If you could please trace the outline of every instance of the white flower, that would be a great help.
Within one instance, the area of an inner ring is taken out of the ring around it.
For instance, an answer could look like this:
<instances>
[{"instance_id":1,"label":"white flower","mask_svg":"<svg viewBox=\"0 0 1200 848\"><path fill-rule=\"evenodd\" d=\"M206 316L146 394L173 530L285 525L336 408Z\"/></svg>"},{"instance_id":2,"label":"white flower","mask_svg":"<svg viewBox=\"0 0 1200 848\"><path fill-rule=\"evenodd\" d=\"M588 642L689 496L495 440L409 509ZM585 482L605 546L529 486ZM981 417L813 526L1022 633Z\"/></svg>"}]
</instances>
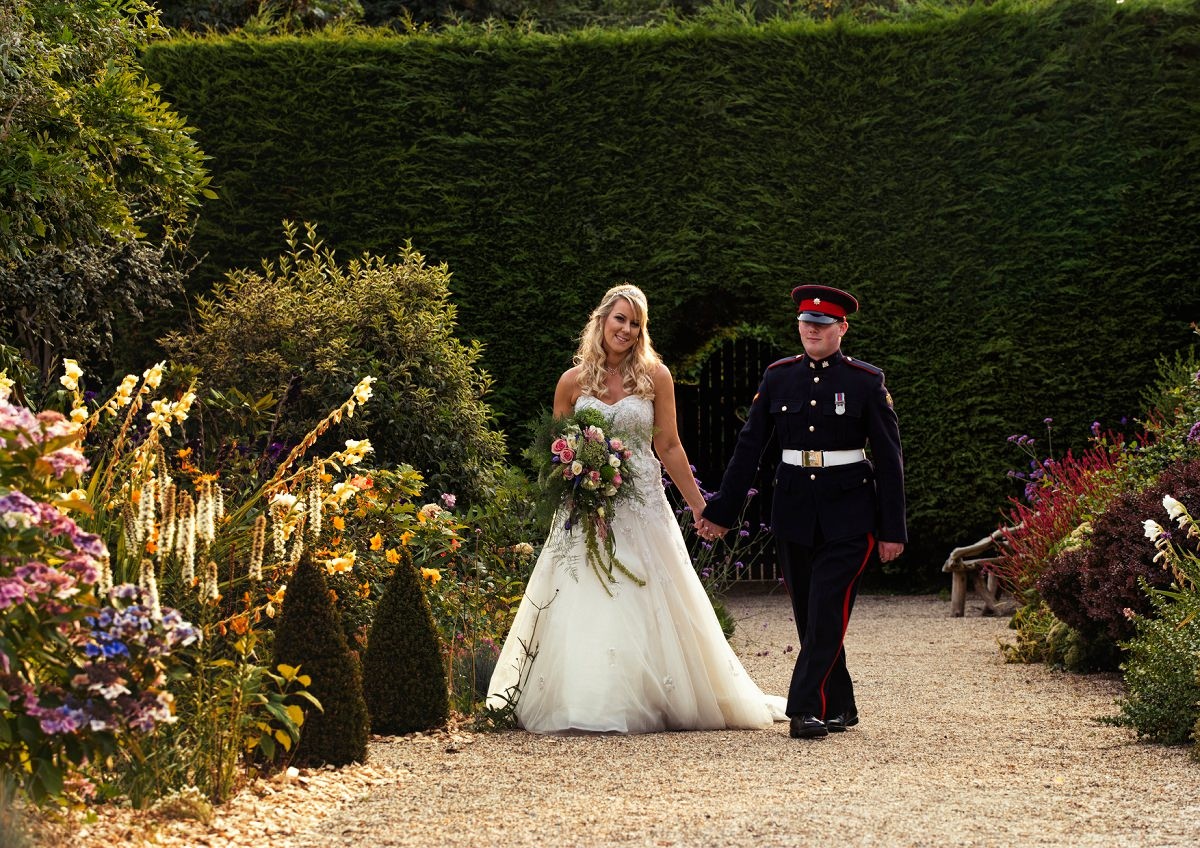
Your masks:
<instances>
[{"instance_id":1,"label":"white flower","mask_svg":"<svg viewBox=\"0 0 1200 848\"><path fill-rule=\"evenodd\" d=\"M162 379L165 361L161 361L143 373L143 377L145 381L145 385L148 389L153 390L157 389Z\"/></svg>"},{"instance_id":2,"label":"white flower","mask_svg":"<svg viewBox=\"0 0 1200 848\"><path fill-rule=\"evenodd\" d=\"M352 465L357 464L362 461L367 453L372 451L373 447L368 439L358 440L349 439L345 441L346 450L340 454L342 461L347 465Z\"/></svg>"},{"instance_id":3,"label":"white flower","mask_svg":"<svg viewBox=\"0 0 1200 848\"><path fill-rule=\"evenodd\" d=\"M60 379L60 383L66 388L71 391L76 391L78 388L78 379L82 376L83 372L76 360L70 359L64 359L63 364L65 373Z\"/></svg>"},{"instance_id":4,"label":"white flower","mask_svg":"<svg viewBox=\"0 0 1200 848\"><path fill-rule=\"evenodd\" d=\"M331 493L337 503L343 503L353 496L358 492L358 488L349 482L340 482L333 485Z\"/></svg>"},{"instance_id":5,"label":"white flower","mask_svg":"<svg viewBox=\"0 0 1200 848\"><path fill-rule=\"evenodd\" d=\"M1170 495L1163 495L1162 503L1170 518L1176 520L1181 528L1185 527L1188 522L1188 517L1186 509L1184 505Z\"/></svg>"},{"instance_id":6,"label":"white flower","mask_svg":"<svg viewBox=\"0 0 1200 848\"><path fill-rule=\"evenodd\" d=\"M86 408L81 406L73 408L70 413L70 419L76 423L82 423L88 419L88 412Z\"/></svg>"},{"instance_id":7,"label":"white flower","mask_svg":"<svg viewBox=\"0 0 1200 848\"><path fill-rule=\"evenodd\" d=\"M621 460L615 455L610 455L608 462L609 465L614 468L619 468L621 464Z\"/></svg>"},{"instance_id":8,"label":"white flower","mask_svg":"<svg viewBox=\"0 0 1200 848\"><path fill-rule=\"evenodd\" d=\"M533 545L527 542L521 542L514 545L513 550L516 553L523 556L531 556L534 551Z\"/></svg>"},{"instance_id":9,"label":"white flower","mask_svg":"<svg viewBox=\"0 0 1200 848\"><path fill-rule=\"evenodd\" d=\"M337 556L330 559L325 562L328 573L333 574L342 573L351 570L354 565L357 553L353 550L342 556Z\"/></svg>"},{"instance_id":10,"label":"white flower","mask_svg":"<svg viewBox=\"0 0 1200 848\"><path fill-rule=\"evenodd\" d=\"M434 518L443 511L441 507L434 503L428 503L421 507L418 514L428 520Z\"/></svg>"},{"instance_id":11,"label":"white flower","mask_svg":"<svg viewBox=\"0 0 1200 848\"><path fill-rule=\"evenodd\" d=\"M359 404L365 404L372 395L371 383L375 382L376 378L369 376L362 379L355 388L353 392L353 399Z\"/></svg>"},{"instance_id":12,"label":"white flower","mask_svg":"<svg viewBox=\"0 0 1200 848\"><path fill-rule=\"evenodd\" d=\"M280 493L271 498L271 505L279 508L281 512L286 513L290 511L295 505L297 501L296 496L288 493Z\"/></svg>"},{"instance_id":13,"label":"white flower","mask_svg":"<svg viewBox=\"0 0 1200 848\"><path fill-rule=\"evenodd\" d=\"M583 465L581 461L577 460L572 462L571 467L572 474L576 476L582 474L583 470Z\"/></svg>"},{"instance_id":14,"label":"white flower","mask_svg":"<svg viewBox=\"0 0 1200 848\"><path fill-rule=\"evenodd\" d=\"M1152 541L1156 541L1164 532L1163 528L1155 521L1151 519L1146 519L1143 523L1143 527L1145 536Z\"/></svg>"}]
</instances>

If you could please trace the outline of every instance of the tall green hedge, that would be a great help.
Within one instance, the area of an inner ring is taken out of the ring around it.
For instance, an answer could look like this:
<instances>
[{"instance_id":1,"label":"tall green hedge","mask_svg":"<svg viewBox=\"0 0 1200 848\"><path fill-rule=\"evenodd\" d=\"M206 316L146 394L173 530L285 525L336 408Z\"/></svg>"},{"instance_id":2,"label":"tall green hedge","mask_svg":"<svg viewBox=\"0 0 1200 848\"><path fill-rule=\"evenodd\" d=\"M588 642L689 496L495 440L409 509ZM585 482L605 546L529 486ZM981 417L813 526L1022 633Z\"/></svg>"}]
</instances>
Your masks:
<instances>
[{"instance_id":1,"label":"tall green hedge","mask_svg":"<svg viewBox=\"0 0 1200 848\"><path fill-rule=\"evenodd\" d=\"M751 28L688 27L546 36L513 34L392 37L379 34L180 41L151 48L144 66L196 128L221 198L205 205L195 242L207 255L197 286L271 253L282 218L318 221L330 244L343 251L396 252L408 238L434 262L448 262L462 330L487 344L482 364L497 380L492 401L510 431L547 403L587 312L607 286L628 278L648 291L654 338L671 363L680 363L720 330L746 322L766 326L790 347L797 347L788 291L800 281L850 288L862 301L845 349L886 369L905 437L914 550L933 554L995 524L1010 489L1003 472L1018 462L1004 439L1054 418L1058 446L1085 439L1089 424L1135 414L1139 387L1153 377L1155 356L1188 344L1188 321L1200 316L1200 0L1002 2L907 24L774 24Z\"/></svg>"}]
</instances>

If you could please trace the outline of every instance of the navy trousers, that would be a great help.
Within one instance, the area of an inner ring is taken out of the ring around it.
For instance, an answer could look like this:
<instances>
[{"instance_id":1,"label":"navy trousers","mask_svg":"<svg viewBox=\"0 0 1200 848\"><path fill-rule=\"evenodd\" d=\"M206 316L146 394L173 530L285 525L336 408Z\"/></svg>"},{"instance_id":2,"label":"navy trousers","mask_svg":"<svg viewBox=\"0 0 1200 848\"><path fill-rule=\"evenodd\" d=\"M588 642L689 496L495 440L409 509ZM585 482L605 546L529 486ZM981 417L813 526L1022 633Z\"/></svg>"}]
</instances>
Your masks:
<instances>
[{"instance_id":1,"label":"navy trousers","mask_svg":"<svg viewBox=\"0 0 1200 848\"><path fill-rule=\"evenodd\" d=\"M876 549L875 537L868 535L832 541L817 539L811 547L781 540L777 549L785 583L789 592L801 645L791 680L786 711L789 717L809 715L822 719L842 713L857 711L851 677L846 666L843 642L863 572Z\"/></svg>"}]
</instances>

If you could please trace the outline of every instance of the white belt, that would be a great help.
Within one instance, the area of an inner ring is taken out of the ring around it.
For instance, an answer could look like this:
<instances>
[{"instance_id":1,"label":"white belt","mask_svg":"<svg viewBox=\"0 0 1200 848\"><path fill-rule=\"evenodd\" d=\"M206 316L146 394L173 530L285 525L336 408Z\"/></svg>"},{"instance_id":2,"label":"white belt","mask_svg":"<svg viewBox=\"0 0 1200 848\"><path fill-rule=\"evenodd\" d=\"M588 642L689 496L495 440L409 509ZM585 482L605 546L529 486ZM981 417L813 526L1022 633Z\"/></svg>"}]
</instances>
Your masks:
<instances>
[{"instance_id":1,"label":"white belt","mask_svg":"<svg viewBox=\"0 0 1200 848\"><path fill-rule=\"evenodd\" d=\"M812 451L785 449L782 452L782 461L787 464L806 467L825 467L842 465L866 461L865 449L821 451Z\"/></svg>"}]
</instances>

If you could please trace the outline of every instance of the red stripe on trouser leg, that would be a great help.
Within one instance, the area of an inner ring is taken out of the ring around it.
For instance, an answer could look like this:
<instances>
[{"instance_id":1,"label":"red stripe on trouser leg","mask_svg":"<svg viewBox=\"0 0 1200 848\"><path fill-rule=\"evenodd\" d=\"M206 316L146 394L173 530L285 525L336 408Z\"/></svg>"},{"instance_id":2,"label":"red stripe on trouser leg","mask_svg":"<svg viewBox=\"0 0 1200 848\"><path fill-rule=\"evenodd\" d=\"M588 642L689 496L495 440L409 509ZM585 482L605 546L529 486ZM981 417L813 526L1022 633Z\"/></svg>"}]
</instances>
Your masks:
<instances>
[{"instance_id":1,"label":"red stripe on trouser leg","mask_svg":"<svg viewBox=\"0 0 1200 848\"><path fill-rule=\"evenodd\" d=\"M867 534L868 543L866 552L854 577L848 584L843 598L841 636L838 649L833 655L833 659L822 678L818 691L820 702L820 718L825 719L827 709L825 688L830 674L837 663L837 658L842 655L845 634L848 627L851 602L855 587L864 570L875 547L875 539L873 534Z\"/></svg>"}]
</instances>

